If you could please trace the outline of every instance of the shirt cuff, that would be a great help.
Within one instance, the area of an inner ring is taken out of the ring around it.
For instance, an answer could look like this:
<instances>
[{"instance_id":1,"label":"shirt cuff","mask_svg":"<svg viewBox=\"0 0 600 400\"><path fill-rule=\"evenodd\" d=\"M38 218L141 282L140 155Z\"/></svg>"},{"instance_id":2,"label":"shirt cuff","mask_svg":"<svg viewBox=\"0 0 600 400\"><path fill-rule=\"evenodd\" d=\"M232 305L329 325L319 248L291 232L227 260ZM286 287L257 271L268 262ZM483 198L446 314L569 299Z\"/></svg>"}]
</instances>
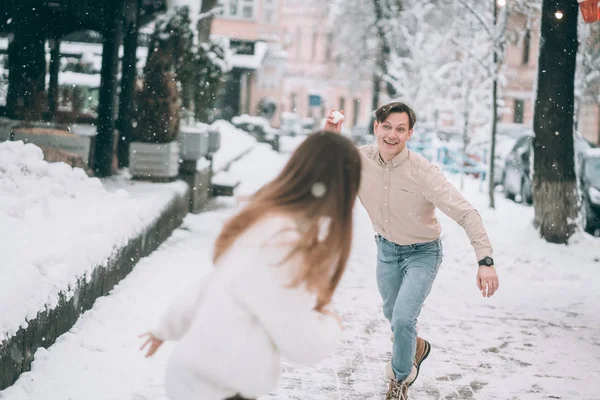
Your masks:
<instances>
[{"instance_id":1,"label":"shirt cuff","mask_svg":"<svg viewBox=\"0 0 600 400\"><path fill-rule=\"evenodd\" d=\"M475 250L476 256L476 262L478 262L484 258L487 257L492 257L492 252L493 254L492 248L481 248Z\"/></svg>"}]
</instances>

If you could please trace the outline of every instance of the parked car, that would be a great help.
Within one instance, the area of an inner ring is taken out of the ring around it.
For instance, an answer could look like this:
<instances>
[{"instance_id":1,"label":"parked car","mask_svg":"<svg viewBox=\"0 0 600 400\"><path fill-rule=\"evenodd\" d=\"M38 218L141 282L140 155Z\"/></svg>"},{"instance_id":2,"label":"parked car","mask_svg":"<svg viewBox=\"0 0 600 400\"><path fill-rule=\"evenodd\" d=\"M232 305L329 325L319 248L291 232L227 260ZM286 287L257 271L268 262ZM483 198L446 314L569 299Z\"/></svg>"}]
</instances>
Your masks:
<instances>
[{"instance_id":1,"label":"parked car","mask_svg":"<svg viewBox=\"0 0 600 400\"><path fill-rule=\"evenodd\" d=\"M503 123L499 123L497 127L495 152L494 161L494 182L495 186L502 185L505 164L505 160L519 138L528 135L534 136L531 127L521 124ZM490 139L490 132L491 126L485 125L476 133L475 137L467 147L467 156L477 161L481 161L483 159L487 160L491 146Z\"/></svg>"},{"instance_id":2,"label":"parked car","mask_svg":"<svg viewBox=\"0 0 600 400\"><path fill-rule=\"evenodd\" d=\"M505 197L520 202L531 204L533 203L532 190L532 160L534 135L526 135L519 138L506 158L502 179ZM580 161L583 153L594 146L582 137L576 137L574 141L575 153Z\"/></svg>"},{"instance_id":3,"label":"parked car","mask_svg":"<svg viewBox=\"0 0 600 400\"><path fill-rule=\"evenodd\" d=\"M267 119L263 117L245 115L237 116L232 118L232 123L235 127L251 134L257 141L269 144L275 151L279 151L279 138L280 134L278 130L270 126L270 125Z\"/></svg>"},{"instance_id":4,"label":"parked car","mask_svg":"<svg viewBox=\"0 0 600 400\"><path fill-rule=\"evenodd\" d=\"M299 115L295 113L285 112L280 113L280 130L283 135L294 136L300 135L304 133L304 129L302 125L301 119Z\"/></svg>"},{"instance_id":5,"label":"parked car","mask_svg":"<svg viewBox=\"0 0 600 400\"><path fill-rule=\"evenodd\" d=\"M582 194L582 198L581 211L584 229L589 232L600 236L600 149L595 148L585 151L582 156L580 179L580 186Z\"/></svg>"}]
</instances>

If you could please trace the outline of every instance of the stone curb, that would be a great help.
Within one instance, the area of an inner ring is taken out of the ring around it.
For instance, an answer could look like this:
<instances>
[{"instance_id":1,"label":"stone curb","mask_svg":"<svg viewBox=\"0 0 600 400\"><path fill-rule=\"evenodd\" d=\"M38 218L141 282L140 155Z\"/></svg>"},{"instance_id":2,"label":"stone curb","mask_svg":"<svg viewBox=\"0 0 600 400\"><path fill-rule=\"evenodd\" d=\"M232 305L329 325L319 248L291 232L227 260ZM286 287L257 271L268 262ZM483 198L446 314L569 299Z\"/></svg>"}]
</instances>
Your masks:
<instances>
[{"instance_id":1,"label":"stone curb","mask_svg":"<svg viewBox=\"0 0 600 400\"><path fill-rule=\"evenodd\" d=\"M27 327L19 329L15 335L0 344L0 391L15 383L21 373L29 371L36 351L40 347L49 348L58 337L69 330L75 323L81 314L91 308L97 298L108 294L116 284L128 274L142 257L148 256L180 226L189 209L190 201L190 191L189 186L185 193L176 195L162 212L159 217L148 225L145 230L130 240L122 248L116 249L106 263L96 266L88 279L83 278L78 281L75 287L71 288L72 296L63 292L59 293L59 304L54 308L40 311L35 319L27 321Z\"/></svg>"}]
</instances>

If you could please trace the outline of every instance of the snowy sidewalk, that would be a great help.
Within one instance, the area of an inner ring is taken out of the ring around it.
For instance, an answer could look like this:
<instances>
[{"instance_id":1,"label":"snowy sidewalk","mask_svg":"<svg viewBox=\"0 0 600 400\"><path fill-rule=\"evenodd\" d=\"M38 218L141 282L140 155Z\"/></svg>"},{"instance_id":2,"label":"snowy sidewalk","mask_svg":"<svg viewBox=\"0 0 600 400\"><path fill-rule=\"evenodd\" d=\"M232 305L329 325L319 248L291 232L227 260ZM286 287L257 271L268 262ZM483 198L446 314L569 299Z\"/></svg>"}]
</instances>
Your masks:
<instances>
[{"instance_id":1,"label":"snowy sidewalk","mask_svg":"<svg viewBox=\"0 0 600 400\"><path fill-rule=\"evenodd\" d=\"M600 302L600 240L582 234L576 239L580 242L568 247L543 243L530 226L533 210L498 198L498 211L485 210L485 194L477 192L477 182L468 181L467 196L481 210L492 240L500 273L501 289L493 299L482 299L476 289L474 257L466 236L459 226L443 217L445 259L433 290L420 317L420 334L430 340L433 346L430 358L424 363L419 379L411 390L411 399L495 399L499 400L562 399L600 400L600 324L598 310ZM125 400L164 400L163 377L166 360L172 348L172 344L165 345L153 359L144 359L138 348L141 342L137 335L148 330L175 296L209 270L212 242L225 218L232 213L233 200L218 202L219 210L199 215L188 215L182 227L153 254L139 263L131 274L116 287L110 296L99 299L93 309L83 315L73 329L48 350L38 349L31 373L25 373L14 386L0 393L1 400ZM346 330L335 354L315 368L295 368L287 365L279 390L261 400L383 399L386 387L382 369L390 354L389 327L382 314L374 273L376 252L370 223L362 207L357 207L353 251L348 270L335 297L335 307L344 317ZM282 165L283 160L263 154L261 170L254 170L256 185L259 175L272 174L273 164Z\"/></svg>"}]
</instances>

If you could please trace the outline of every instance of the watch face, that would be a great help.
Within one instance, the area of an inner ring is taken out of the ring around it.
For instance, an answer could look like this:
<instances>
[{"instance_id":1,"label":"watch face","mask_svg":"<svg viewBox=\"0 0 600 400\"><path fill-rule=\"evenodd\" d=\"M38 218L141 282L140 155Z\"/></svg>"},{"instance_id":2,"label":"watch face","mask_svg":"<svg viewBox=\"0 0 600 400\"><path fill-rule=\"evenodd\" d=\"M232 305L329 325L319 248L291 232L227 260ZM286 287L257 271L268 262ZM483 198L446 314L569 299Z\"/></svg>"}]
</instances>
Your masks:
<instances>
[{"instance_id":1,"label":"watch face","mask_svg":"<svg viewBox=\"0 0 600 400\"><path fill-rule=\"evenodd\" d=\"M487 257L485 260L486 264L489 266L491 266L493 264L493 260L491 258Z\"/></svg>"}]
</instances>

